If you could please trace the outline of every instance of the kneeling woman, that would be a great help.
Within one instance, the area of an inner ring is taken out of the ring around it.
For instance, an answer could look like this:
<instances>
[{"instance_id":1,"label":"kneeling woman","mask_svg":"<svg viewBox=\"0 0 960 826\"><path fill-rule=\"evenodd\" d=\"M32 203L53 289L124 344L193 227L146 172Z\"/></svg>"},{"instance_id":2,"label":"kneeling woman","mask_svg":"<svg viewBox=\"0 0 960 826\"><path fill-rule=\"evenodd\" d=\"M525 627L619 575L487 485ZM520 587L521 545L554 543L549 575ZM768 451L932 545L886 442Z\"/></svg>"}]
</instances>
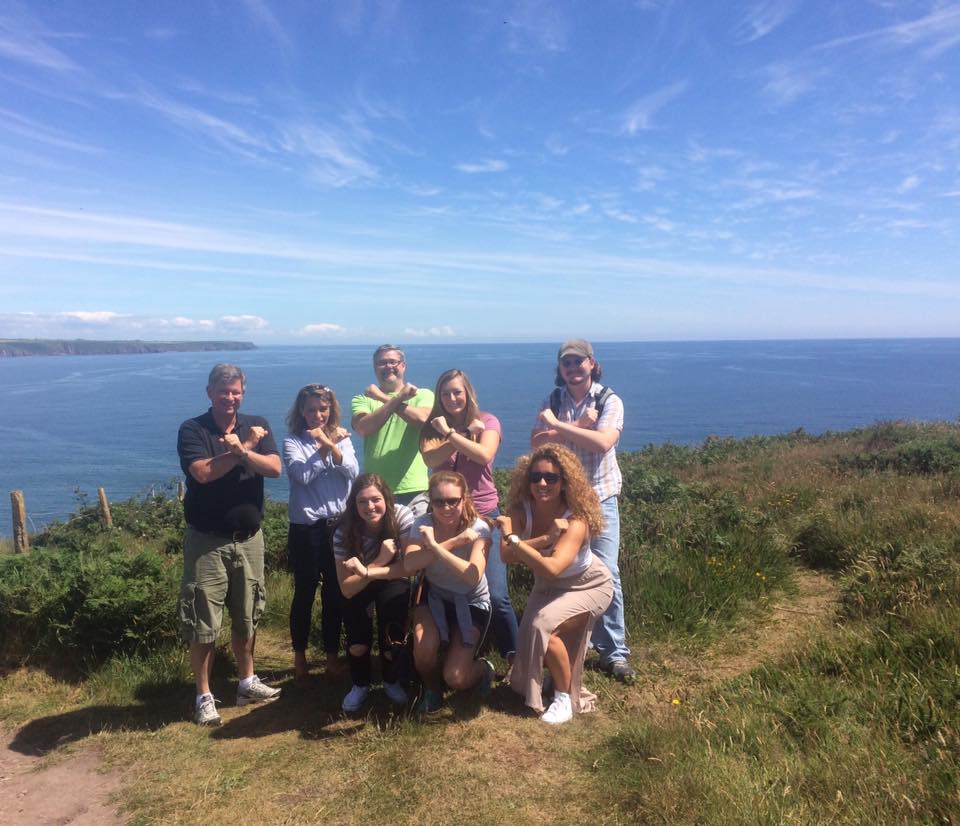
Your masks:
<instances>
[{"instance_id":1,"label":"kneeling woman","mask_svg":"<svg viewBox=\"0 0 960 826\"><path fill-rule=\"evenodd\" d=\"M501 551L504 562L524 564L533 572L535 582L521 620L517 651L510 677L510 686L524 697L526 705L538 712L544 722L555 724L567 722L576 714L594 710L596 696L581 686L586 647L594 624L613 600L611 572L590 551L590 533L601 530L603 524L599 500L587 480L581 463L569 449L556 444L546 444L520 459L513 473L507 504L509 516L499 518L503 536ZM542 694L544 664L549 668L555 689L553 703L544 713Z\"/></svg>"},{"instance_id":2,"label":"kneeling woman","mask_svg":"<svg viewBox=\"0 0 960 826\"><path fill-rule=\"evenodd\" d=\"M485 571L490 542L490 528L476 513L463 475L450 471L438 471L431 476L429 484L430 511L416 520L404 550L404 568L407 572L424 571L426 596L414 610L414 662L424 685L424 691L416 710L420 713L430 713L441 708L443 683L453 690L465 690L481 684L481 694L488 694L493 676L493 664L475 657L489 623L490 597ZM449 644L440 673L440 654L441 644Z\"/></svg>"},{"instance_id":3,"label":"kneeling woman","mask_svg":"<svg viewBox=\"0 0 960 826\"><path fill-rule=\"evenodd\" d=\"M397 551L415 519L407 507L394 503L392 491L378 474L363 474L357 478L346 504L343 520L334 537L334 553L339 584L344 597L343 616L347 634L349 668L353 684L341 705L348 714L359 711L368 697L371 681L372 612L376 608L381 671L386 695L391 702L399 705L407 703L407 693L397 680L395 661L405 635L409 596L409 583L398 559ZM370 578L373 568L381 575L376 579Z\"/></svg>"}]
</instances>

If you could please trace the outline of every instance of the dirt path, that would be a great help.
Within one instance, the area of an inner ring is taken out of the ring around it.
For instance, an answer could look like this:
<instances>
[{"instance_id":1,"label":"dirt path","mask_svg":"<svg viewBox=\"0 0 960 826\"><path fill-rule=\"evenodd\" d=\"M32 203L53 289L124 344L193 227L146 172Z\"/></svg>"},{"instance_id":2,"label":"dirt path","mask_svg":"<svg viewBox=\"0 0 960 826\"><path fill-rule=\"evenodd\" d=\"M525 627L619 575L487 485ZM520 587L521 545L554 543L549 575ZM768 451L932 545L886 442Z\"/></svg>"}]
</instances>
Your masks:
<instances>
[{"instance_id":1,"label":"dirt path","mask_svg":"<svg viewBox=\"0 0 960 826\"><path fill-rule=\"evenodd\" d=\"M704 654L694 657L672 653L643 662L641 652L637 652L638 686L614 702L606 697L600 706L614 715L626 713L664 714L694 694L803 647L834 621L838 590L831 578L806 570L797 571L798 595L779 600L762 622L744 627ZM118 772L103 773L96 746L79 747L66 755L42 757L21 754L10 748L15 734L0 732L0 821L6 826L55 824L85 826L126 822L111 798L123 789L123 775ZM504 727L497 715L482 716L478 722L485 734L501 753L516 753L517 760L530 750L525 738L540 732L541 727Z\"/></svg>"},{"instance_id":2,"label":"dirt path","mask_svg":"<svg viewBox=\"0 0 960 826\"><path fill-rule=\"evenodd\" d=\"M122 777L119 772L101 773L99 754L94 748L85 748L60 760L49 762L48 758L21 754L10 748L14 734L0 736L0 821L6 826L43 826L55 824L59 826L99 826L123 823L124 819L110 799L122 788Z\"/></svg>"}]
</instances>

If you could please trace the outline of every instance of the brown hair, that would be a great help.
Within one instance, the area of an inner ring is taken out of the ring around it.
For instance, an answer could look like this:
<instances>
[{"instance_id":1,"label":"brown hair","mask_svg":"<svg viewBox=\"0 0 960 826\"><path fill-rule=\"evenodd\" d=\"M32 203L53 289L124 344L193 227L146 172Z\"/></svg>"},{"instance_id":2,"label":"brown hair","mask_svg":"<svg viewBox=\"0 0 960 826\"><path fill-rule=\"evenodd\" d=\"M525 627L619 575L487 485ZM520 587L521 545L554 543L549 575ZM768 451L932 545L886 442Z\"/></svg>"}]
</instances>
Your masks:
<instances>
[{"instance_id":1,"label":"brown hair","mask_svg":"<svg viewBox=\"0 0 960 826\"><path fill-rule=\"evenodd\" d=\"M584 521L593 534L601 532L604 526L599 498L589 483L580 460L567 447L554 443L548 443L523 456L518 460L511 477L506 506L508 510L519 509L532 500L528 475L533 464L542 460L548 460L559 470L561 477L561 498L574 516Z\"/></svg>"},{"instance_id":2,"label":"brown hair","mask_svg":"<svg viewBox=\"0 0 960 826\"><path fill-rule=\"evenodd\" d=\"M236 380L241 381L241 388L245 391L246 379L243 370L235 365L227 363L219 363L212 368L208 376L208 381L207 388L211 389L222 383L231 383Z\"/></svg>"},{"instance_id":3,"label":"brown hair","mask_svg":"<svg viewBox=\"0 0 960 826\"><path fill-rule=\"evenodd\" d=\"M334 391L330 388L321 384L309 384L300 389L286 419L289 431L294 434L307 430L307 424L303 412L305 406L308 399L315 397L322 399L330 408L330 413L324 431L327 437L332 439L336 433L341 421L341 410Z\"/></svg>"},{"instance_id":4,"label":"brown hair","mask_svg":"<svg viewBox=\"0 0 960 826\"><path fill-rule=\"evenodd\" d=\"M366 537L363 532L365 523L358 511L356 501L360 492L369 487L374 487L380 492L384 499L386 509L379 536L373 538L382 541L389 538L393 539L399 549L401 542L400 530L395 511L395 503L393 494L389 486L380 475L373 473L365 473L357 477L349 494L341 523L343 548L363 558L363 542Z\"/></svg>"},{"instance_id":5,"label":"brown hair","mask_svg":"<svg viewBox=\"0 0 960 826\"><path fill-rule=\"evenodd\" d=\"M462 474L452 471L438 471L430 476L428 491L431 502L429 509L432 515L432 503L433 495L438 487L443 484L455 484L461 491L463 502L463 508L461 518L456 531L461 531L473 525L479 517L470 495L466 480Z\"/></svg>"}]
</instances>

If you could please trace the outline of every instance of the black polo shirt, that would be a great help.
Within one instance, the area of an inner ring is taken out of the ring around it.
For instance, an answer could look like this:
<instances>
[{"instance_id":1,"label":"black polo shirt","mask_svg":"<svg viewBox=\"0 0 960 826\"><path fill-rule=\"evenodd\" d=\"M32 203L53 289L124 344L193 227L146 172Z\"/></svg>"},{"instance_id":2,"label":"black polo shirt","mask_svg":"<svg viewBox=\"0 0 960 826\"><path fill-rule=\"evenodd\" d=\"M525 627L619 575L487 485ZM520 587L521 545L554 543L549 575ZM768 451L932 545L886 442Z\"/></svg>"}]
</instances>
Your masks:
<instances>
[{"instance_id":1,"label":"black polo shirt","mask_svg":"<svg viewBox=\"0 0 960 826\"><path fill-rule=\"evenodd\" d=\"M186 478L186 491L184 501L184 513L187 524L198 530L229 535L235 532L255 532L263 518L264 494L264 478L241 463L219 479L203 484L195 480L188 470L193 461L211 458L227 450L219 441L225 434L216 424L210 409L205 414L185 421L179 428L177 448L181 466ZM264 455L280 455L266 418L238 413L234 432L242 442L248 440L252 426L259 426L267 429L267 434L255 448L255 452Z\"/></svg>"}]
</instances>

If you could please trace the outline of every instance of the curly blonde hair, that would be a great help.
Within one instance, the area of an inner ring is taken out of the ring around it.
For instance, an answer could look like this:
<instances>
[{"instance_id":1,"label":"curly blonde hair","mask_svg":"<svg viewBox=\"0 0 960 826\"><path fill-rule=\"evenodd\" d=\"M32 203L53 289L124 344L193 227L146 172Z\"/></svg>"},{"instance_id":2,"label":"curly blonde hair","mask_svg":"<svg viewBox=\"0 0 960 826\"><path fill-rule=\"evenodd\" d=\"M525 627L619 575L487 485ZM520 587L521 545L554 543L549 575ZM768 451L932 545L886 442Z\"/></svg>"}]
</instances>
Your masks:
<instances>
[{"instance_id":1,"label":"curly blonde hair","mask_svg":"<svg viewBox=\"0 0 960 826\"><path fill-rule=\"evenodd\" d=\"M592 534L600 533L604 526L600 503L597 495L589 483L581 463L573 452L560 444L548 443L523 456L518 460L512 475L506 505L508 510L518 509L532 500L528 475L533 464L542 460L550 461L559 470L561 477L561 498L575 517L584 521Z\"/></svg>"}]
</instances>

